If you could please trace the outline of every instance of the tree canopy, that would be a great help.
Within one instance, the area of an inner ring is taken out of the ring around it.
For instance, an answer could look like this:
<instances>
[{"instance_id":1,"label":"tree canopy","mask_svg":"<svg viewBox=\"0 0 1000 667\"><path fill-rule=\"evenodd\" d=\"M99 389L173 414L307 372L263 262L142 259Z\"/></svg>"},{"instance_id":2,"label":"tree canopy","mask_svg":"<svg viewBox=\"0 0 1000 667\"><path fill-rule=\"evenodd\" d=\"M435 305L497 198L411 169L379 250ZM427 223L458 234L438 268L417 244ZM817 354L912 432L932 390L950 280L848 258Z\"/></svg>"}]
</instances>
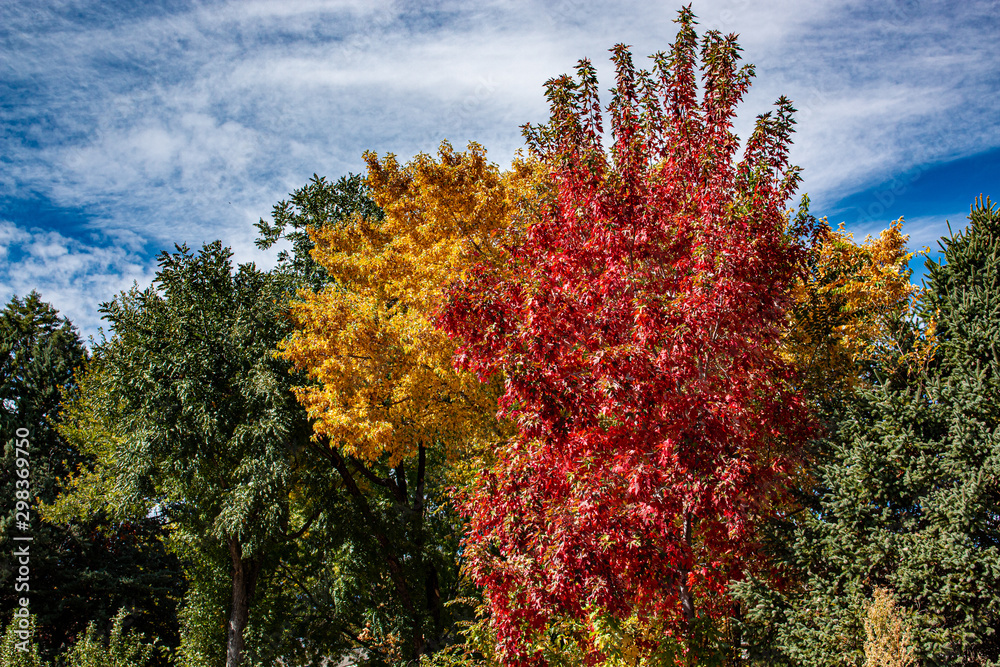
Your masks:
<instances>
[{"instance_id":1,"label":"tree canopy","mask_svg":"<svg viewBox=\"0 0 1000 667\"><path fill-rule=\"evenodd\" d=\"M790 303L790 289L805 246L782 211L800 176L786 161L794 109L786 98L760 119L738 160L739 141L730 128L737 104L749 88L754 68L740 65L736 38L709 31L699 42L691 11L680 12L678 37L670 53L654 55L652 72L636 69L626 46L613 48L617 82L607 109L612 128L607 152L595 70L587 60L580 63L576 79L565 75L547 83L552 116L548 125L525 128L530 147L551 172L554 200L512 245L509 264L497 265L487 257L451 290L439 323L459 340L457 359L485 379L496 374L504 378L503 413L518 425L518 436L498 452L498 464L484 473L468 503L470 571L484 589L505 665L546 661L537 643L552 620L566 617L579 624L587 660L599 660L603 652L592 641L596 619L624 622L636 615L660 630L645 638L647 649L680 655L697 648L714 619L729 614L725 585L756 562L754 526L783 484L810 423L778 350Z\"/></svg>"},{"instance_id":2,"label":"tree canopy","mask_svg":"<svg viewBox=\"0 0 1000 667\"><path fill-rule=\"evenodd\" d=\"M88 622L106 623L122 606L130 609L129 623L160 637L165 648L177 646L177 602L184 588L177 561L165 552L158 539L163 531L158 521L142 516L126 522L112 522L100 511L96 516L59 525L40 520L39 511L67 488L66 479L87 461L87 454L57 431L62 398L78 391L75 375L89 357L72 324L34 291L23 298L14 297L0 312L0 431L4 438L3 474L0 478L5 499L15 499L15 489L30 499L29 522L31 576L26 583L29 589L18 591L15 586L14 558L0 562L0 602L5 610L18 607L17 600L27 595L37 624L36 630L43 656L49 657L66 647ZM14 477L15 435L21 429L26 429L30 477ZM13 502L5 507L0 538L9 552L18 544L12 541L15 514Z\"/></svg>"},{"instance_id":3,"label":"tree canopy","mask_svg":"<svg viewBox=\"0 0 1000 667\"><path fill-rule=\"evenodd\" d=\"M75 492L60 502L85 509L103 505L124 516L164 515L175 527L176 549L187 556L220 561L231 566L231 597L228 611L226 665L240 665L246 628L259 577L274 544L290 532L296 480L294 458L308 434L305 417L288 388L287 365L272 354L284 331L278 318L287 283L245 264L232 271L231 252L215 242L194 253L182 246L174 253L162 253L155 283L146 290L132 289L102 307L112 336L96 345L77 398L71 404L64 433L95 461L77 482ZM198 652L189 642L181 651Z\"/></svg>"},{"instance_id":4,"label":"tree canopy","mask_svg":"<svg viewBox=\"0 0 1000 667\"><path fill-rule=\"evenodd\" d=\"M370 631L405 659L431 652L456 639L454 623L471 613L453 603L471 591L459 580L458 561L461 522L452 509L446 486L463 483L471 465L505 429L496 419L497 383L483 385L474 375L452 368L453 343L430 322L448 283L462 274L477 250L503 252L502 240L516 228L517 216L532 189L534 173L528 162L505 174L487 161L484 149L474 144L462 153L443 143L436 159L423 154L403 166L392 156L365 155L369 166L366 188L379 212L363 205L348 214L309 223L310 255L326 276L325 285L302 290L289 304L295 330L280 348L309 381L294 390L313 421L313 442L327 457L365 524L366 538L345 536L345 542L371 551L393 587L381 593L397 611L398 633ZM300 210L310 210L312 190L301 201ZM393 651L369 649L373 655Z\"/></svg>"},{"instance_id":5,"label":"tree canopy","mask_svg":"<svg viewBox=\"0 0 1000 667\"><path fill-rule=\"evenodd\" d=\"M1000 441L1000 210L986 198L975 202L967 229L948 235L922 289L912 284L902 218L862 241L810 213L808 196L788 209L801 177L789 159L796 109L781 96L742 142L732 127L756 72L742 61L737 37L709 29L699 36L691 6L680 9L674 43L640 68L622 43L611 49L616 80L604 102L592 62L547 82L548 122L523 128L528 150L502 169L477 142L408 158L367 152L364 172L330 180L315 174L257 223L259 250L276 249L273 269L237 264L221 242L160 253L153 284L133 287L100 307L109 331L85 348L70 324L33 292L0 310L0 424L5 445L0 486L13 507L39 509L45 521L32 524L32 617L5 619L0 664L172 663L186 667L341 664L369 667L554 667L1000 665ZM17 606L11 564L1 562L0 612ZM14 437L29 432L31 478L16 454ZM20 518L6 506L0 517L6 547Z\"/></svg>"},{"instance_id":6,"label":"tree canopy","mask_svg":"<svg viewBox=\"0 0 1000 667\"><path fill-rule=\"evenodd\" d=\"M740 595L749 603L751 626L764 633L754 645L760 664L816 665L860 664L864 658L864 614L878 587L895 593L901 618L909 628L911 649L922 665L988 665L998 661L998 601L995 592L1000 585L1000 525L998 521L1000 450L997 439L1000 313L994 296L1000 288L1000 213L988 202L978 201L972 209L968 228L942 240L943 262L928 261L927 288L917 307L921 317L910 324L924 333L901 335L876 367L878 381L858 389L830 411L813 472L816 481L804 498L804 512L787 518L777 529L778 555L799 585L781 592L759 584L745 586ZM928 364L910 376L895 373L899 358L922 346L931 334L935 348Z\"/></svg>"}]
</instances>

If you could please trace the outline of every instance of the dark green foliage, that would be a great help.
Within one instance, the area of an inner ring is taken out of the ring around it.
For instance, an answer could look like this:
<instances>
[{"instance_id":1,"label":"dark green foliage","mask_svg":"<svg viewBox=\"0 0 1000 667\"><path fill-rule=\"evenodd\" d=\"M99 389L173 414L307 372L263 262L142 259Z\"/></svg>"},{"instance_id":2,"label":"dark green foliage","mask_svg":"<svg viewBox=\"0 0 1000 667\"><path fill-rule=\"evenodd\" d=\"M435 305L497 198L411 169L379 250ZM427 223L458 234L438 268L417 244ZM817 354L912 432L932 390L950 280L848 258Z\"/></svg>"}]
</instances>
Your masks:
<instances>
[{"instance_id":1,"label":"dark green foliage","mask_svg":"<svg viewBox=\"0 0 1000 667\"><path fill-rule=\"evenodd\" d=\"M237 539L248 557L263 550L289 515L286 496L293 477L289 459L304 438L306 421L283 380L288 369L270 353L285 333L277 323L283 283L247 264L231 272L231 252L216 241L195 254L182 247L177 253L160 255L160 270L152 288L126 293L102 308L115 335L95 349L95 368L109 392L107 410L120 445L115 469L135 502L161 510L202 538L224 542Z\"/></svg>"},{"instance_id":2,"label":"dark green foliage","mask_svg":"<svg viewBox=\"0 0 1000 667\"><path fill-rule=\"evenodd\" d=\"M285 540L300 511L292 497L299 485L297 457L309 435L305 415L290 392L287 365L276 359L272 351L285 333L281 312L288 285L282 277L245 264L233 271L230 251L216 241L195 254L184 247L159 257L160 269L152 287L142 291L136 288L102 307L113 336L96 346L79 401L72 409L76 437L95 454L95 465L76 491L81 498L96 492L119 514L137 516L156 511L171 522L170 548L184 559L193 587L185 614L185 639L181 650L189 664L213 664L214 656L205 646L229 645L229 664L243 656L242 631L255 598L260 574L273 566L275 545ZM219 600L219 582L204 573L229 577L229 597ZM93 429L102 429L104 436L92 442Z\"/></svg>"},{"instance_id":3,"label":"dark green foliage","mask_svg":"<svg viewBox=\"0 0 1000 667\"><path fill-rule=\"evenodd\" d=\"M328 465L318 467L326 476L330 490L324 498L325 510L302 538L286 546L279 566L269 575L268 593L252 630L256 638L284 648L283 656L294 664L308 664L322 655L343 657L363 648L365 660L357 664L387 666L415 657L414 634L425 637L420 650L429 653L457 639L456 621L472 618L471 609L460 605L444 606L447 601L475 593L459 576L458 550L461 524L450 507L441 481L428 474L423 491L425 508L416 508L418 466L393 469L374 467L367 470L391 486L364 483L359 466L350 462L350 477L366 488L363 498L350 495L343 478ZM409 609L391 572L390 559L401 565L403 585L412 600ZM429 455L428 472L443 465ZM397 472L406 476L407 482L396 487ZM298 647L292 638L300 638Z\"/></svg>"},{"instance_id":4,"label":"dark green foliage","mask_svg":"<svg viewBox=\"0 0 1000 667\"><path fill-rule=\"evenodd\" d=\"M912 631L913 647L923 666L1000 665L1000 431L1000 304L1000 213L986 201L973 206L968 229L943 241L944 263L929 263L928 293L921 304L924 321L935 320L939 348L928 368L905 382L896 374L846 400L829 415L827 436L819 445L815 468L815 486L804 499L804 509L776 527L776 544L782 542L781 559L792 582L782 594L753 581L740 585L739 594L747 604L745 637L750 638L757 664L823 665L859 665L863 662L863 608L877 585L892 590Z\"/></svg>"},{"instance_id":5,"label":"dark green foliage","mask_svg":"<svg viewBox=\"0 0 1000 667\"><path fill-rule=\"evenodd\" d=\"M935 358L935 372L946 380L986 383L980 389L995 396L1000 387L1000 376L996 373L1000 358L1000 214L995 203L981 199L972 207L968 229L940 242L946 261L939 262L929 261L927 265L929 292L922 303L922 315L925 320L934 320L939 345ZM996 419L996 414L984 405L984 418Z\"/></svg>"},{"instance_id":6,"label":"dark green foliage","mask_svg":"<svg viewBox=\"0 0 1000 667\"><path fill-rule=\"evenodd\" d=\"M64 488L64 480L86 461L85 455L56 431L62 392L75 392L74 371L86 361L86 352L71 324L33 292L23 299L13 298L0 313L0 435L5 447L0 472L3 515L0 521L0 548L9 555L13 549L12 534L30 534L30 590L23 594L15 592L11 558L0 559L0 622L8 621L19 597L27 595L38 623L37 634L44 655L50 656L67 645L90 621L105 625L121 606L131 610L127 623L158 637L166 648L178 644L176 606L184 587L177 560L166 553L159 539L164 531L159 521L142 516L127 522L109 522L104 514L59 525L41 521L37 513L40 504L51 503ZM14 435L18 427L29 430L32 509L31 527L27 532L14 529Z\"/></svg>"},{"instance_id":7,"label":"dark green foliage","mask_svg":"<svg viewBox=\"0 0 1000 667\"><path fill-rule=\"evenodd\" d=\"M295 276L303 284L315 289L323 285L328 279L325 269L313 260L309 253L314 245L307 232L308 227L317 228L344 220L355 214L368 218L382 219L383 213L368 195L368 188L362 175L349 174L332 183L314 174L309 183L291 194L289 199L278 202L272 209L272 222L267 222L262 219L256 225L260 235L255 244L262 249L268 249L283 239L290 243L291 250L283 249L278 254L279 268Z\"/></svg>"},{"instance_id":8,"label":"dark green foliage","mask_svg":"<svg viewBox=\"0 0 1000 667\"><path fill-rule=\"evenodd\" d=\"M1 333L0 346L0 400L3 404L0 413L5 436L16 427L27 427L36 431L31 437L55 436L49 418L54 416L61 399L62 386L73 382L73 371L85 361L86 352L74 328L66 318L60 318L55 310L42 300L38 292L33 292L23 299L15 297L5 306L0 316ZM51 465L73 465L78 455L61 442L61 457L52 459Z\"/></svg>"}]
</instances>

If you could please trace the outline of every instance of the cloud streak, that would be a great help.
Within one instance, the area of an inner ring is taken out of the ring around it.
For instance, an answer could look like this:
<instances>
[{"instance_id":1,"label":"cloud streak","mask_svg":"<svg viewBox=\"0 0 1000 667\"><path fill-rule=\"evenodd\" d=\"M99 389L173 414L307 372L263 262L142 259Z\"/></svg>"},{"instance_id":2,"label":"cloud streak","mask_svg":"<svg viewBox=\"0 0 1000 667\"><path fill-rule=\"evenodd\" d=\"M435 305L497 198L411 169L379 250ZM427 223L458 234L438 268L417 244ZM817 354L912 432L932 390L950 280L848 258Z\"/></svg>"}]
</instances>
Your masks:
<instances>
[{"instance_id":1,"label":"cloud streak","mask_svg":"<svg viewBox=\"0 0 1000 667\"><path fill-rule=\"evenodd\" d=\"M314 172L333 177L361 168L364 149L408 155L433 150L444 137L459 146L472 139L486 145L497 162L506 163L521 144L519 125L546 117L542 85L547 78L571 70L579 57L593 58L606 88L613 82L606 51L617 41L632 44L636 58L669 47L676 9L642 2L529 1L403 3L390 1L150 2L109 9L106 3L76 1L29 3L0 0L5 22L0 33L3 138L0 195L10 203L37 196L63 208L86 211L55 231L7 214L6 233L39 238L57 232L66 254L51 257L22 240L21 254L7 252L8 276L33 276L58 307L76 312L85 331L95 329L95 309L67 305L72 298L106 299L124 283L148 281L154 252L180 241L193 246L217 238L234 247L239 260L269 261L253 247L253 222ZM747 59L757 64L758 78L737 126L740 133L782 93L794 98L801 109L793 159L805 169L805 187L820 206L921 164L963 156L1000 145L994 126L1000 108L998 55L989 47L995 25L992 3L890 2L873 11L867 3L753 3L746 0L694 2L703 27L740 32ZM21 292L32 284L8 277L0 287ZM61 262L69 263L48 278L30 272Z\"/></svg>"},{"instance_id":2,"label":"cloud streak","mask_svg":"<svg viewBox=\"0 0 1000 667\"><path fill-rule=\"evenodd\" d=\"M124 246L102 245L67 237L55 231L39 229L25 229L8 221L0 221L0 293L24 295L34 290L39 292L88 336L97 334L100 319L99 310L100 303L129 288L137 281L144 287L153 279L153 272L145 258Z\"/></svg>"}]
</instances>

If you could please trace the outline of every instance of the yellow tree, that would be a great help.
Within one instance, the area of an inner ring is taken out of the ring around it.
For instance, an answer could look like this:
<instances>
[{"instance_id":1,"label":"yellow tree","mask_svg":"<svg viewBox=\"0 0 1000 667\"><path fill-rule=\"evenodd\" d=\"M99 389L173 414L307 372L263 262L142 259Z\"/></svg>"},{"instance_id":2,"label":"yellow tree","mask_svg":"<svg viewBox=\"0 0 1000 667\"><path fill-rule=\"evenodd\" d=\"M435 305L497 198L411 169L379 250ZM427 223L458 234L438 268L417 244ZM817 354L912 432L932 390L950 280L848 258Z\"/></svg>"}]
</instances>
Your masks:
<instances>
[{"instance_id":1,"label":"yellow tree","mask_svg":"<svg viewBox=\"0 0 1000 667\"><path fill-rule=\"evenodd\" d=\"M320 290L303 290L289 308L295 331L281 346L281 353L311 381L294 391L313 422L314 433L373 532L389 569L400 604L413 621L401 650L412 655L433 651L442 632L442 604L435 571L426 564L424 551L429 485L446 486L442 474L466 474L486 443L505 434L497 418L498 381L484 384L472 373L456 371L453 366L454 344L430 323L445 288L485 255L500 262L510 239L540 200L541 171L534 163L518 161L507 173L487 161L484 148L473 143L462 153L443 143L436 158L422 154L403 166L392 156L366 155L369 193L385 214L380 218L355 215L339 223L310 230L313 258L325 269L330 282ZM387 491L402 510L407 529L401 534L374 509L369 491L378 486ZM428 473L428 460L444 464Z\"/></svg>"},{"instance_id":2,"label":"yellow tree","mask_svg":"<svg viewBox=\"0 0 1000 667\"><path fill-rule=\"evenodd\" d=\"M829 396L833 390L853 387L865 373L859 371L887 353L899 352L896 339L899 324L906 316L919 288L910 283L911 272L907 267L909 260L920 253L908 252L906 245L908 238L902 231L903 219L892 223L876 237L868 236L859 245L842 224L835 230L822 219L816 241L809 252L807 270L793 289L796 305L793 309L791 327L785 341L785 353L798 368L810 388L824 396ZM913 359L912 353L904 361Z\"/></svg>"}]
</instances>

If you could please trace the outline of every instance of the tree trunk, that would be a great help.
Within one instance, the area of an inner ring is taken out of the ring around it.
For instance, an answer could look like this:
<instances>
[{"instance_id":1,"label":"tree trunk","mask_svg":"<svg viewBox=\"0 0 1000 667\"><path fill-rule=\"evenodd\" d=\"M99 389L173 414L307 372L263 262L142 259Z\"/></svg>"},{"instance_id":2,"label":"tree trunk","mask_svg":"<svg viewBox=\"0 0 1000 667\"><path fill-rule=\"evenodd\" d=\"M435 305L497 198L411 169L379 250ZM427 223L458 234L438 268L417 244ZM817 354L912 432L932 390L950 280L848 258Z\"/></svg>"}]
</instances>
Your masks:
<instances>
[{"instance_id":1,"label":"tree trunk","mask_svg":"<svg viewBox=\"0 0 1000 667\"><path fill-rule=\"evenodd\" d=\"M688 567L684 566L681 570L680 574L679 591L682 608L685 618L687 634L690 640L693 629L695 618L695 609L693 595L689 585L689 577L690 571ZM692 537L693 518L690 511L685 512L683 531L684 529L683 540L689 557L693 558Z\"/></svg>"},{"instance_id":2,"label":"tree trunk","mask_svg":"<svg viewBox=\"0 0 1000 667\"><path fill-rule=\"evenodd\" d=\"M425 590L428 606L434 626L435 636L435 648L437 645L436 641L443 629L442 618L442 611L443 607L441 597L439 580L437 569L433 564L429 564L426 569Z\"/></svg>"},{"instance_id":3,"label":"tree trunk","mask_svg":"<svg viewBox=\"0 0 1000 667\"><path fill-rule=\"evenodd\" d=\"M242 547L238 541L232 540L229 545L233 566L233 584L230 616L227 634L227 652L226 667L239 667L242 660L244 649L244 633L248 622L250 605L252 604L261 563L256 558L243 558Z\"/></svg>"},{"instance_id":4,"label":"tree trunk","mask_svg":"<svg viewBox=\"0 0 1000 667\"><path fill-rule=\"evenodd\" d=\"M427 562L425 551L425 511L426 506L425 489L426 467L426 450L422 442L418 449L418 463L414 504L414 510L417 524L416 529L416 535L417 557L420 569L423 573L425 589L424 594L426 608L430 615L433 626L433 632L429 638L422 631L418 639L421 644L421 650L429 653L437 650L440 646L438 641L442 631L442 604L437 570L433 563Z\"/></svg>"},{"instance_id":5,"label":"tree trunk","mask_svg":"<svg viewBox=\"0 0 1000 667\"><path fill-rule=\"evenodd\" d=\"M743 639L740 627L743 619L742 606L740 603L733 603L731 617L729 621L732 650L731 660L731 664L737 666L744 664L743 645Z\"/></svg>"}]
</instances>

